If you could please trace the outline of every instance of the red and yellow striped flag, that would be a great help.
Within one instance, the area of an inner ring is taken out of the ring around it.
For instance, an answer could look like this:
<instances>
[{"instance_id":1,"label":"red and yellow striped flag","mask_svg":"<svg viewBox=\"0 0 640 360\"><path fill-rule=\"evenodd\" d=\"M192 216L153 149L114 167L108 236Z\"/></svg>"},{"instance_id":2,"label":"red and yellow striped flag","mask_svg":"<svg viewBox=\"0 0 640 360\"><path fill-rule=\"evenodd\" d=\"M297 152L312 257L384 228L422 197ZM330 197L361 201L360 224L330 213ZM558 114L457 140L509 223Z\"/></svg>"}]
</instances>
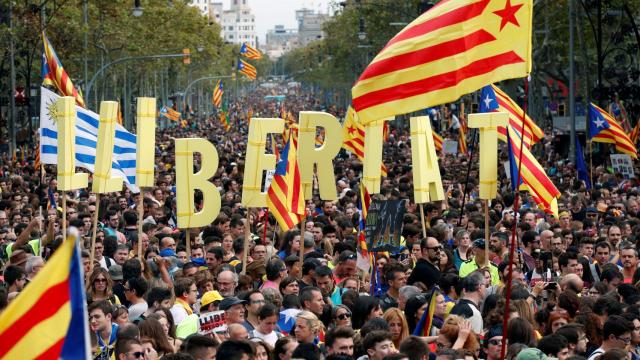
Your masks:
<instances>
[{"instance_id":1,"label":"red and yellow striped flag","mask_svg":"<svg viewBox=\"0 0 640 360\"><path fill-rule=\"evenodd\" d=\"M297 225L300 221L301 217L304 213L304 201L299 167L297 161L297 145L293 135L291 133L279 158L272 181L267 193L267 205L270 211L274 216L283 230L288 231Z\"/></svg>"},{"instance_id":2,"label":"red and yellow striped flag","mask_svg":"<svg viewBox=\"0 0 640 360\"><path fill-rule=\"evenodd\" d=\"M547 213L552 214L557 218L558 216L558 210L557 199L561 194L547 175L544 170L527 147L521 145L522 140L519 134L508 124L508 136L507 140L510 165L510 176L513 189L527 190L538 206ZM518 174L520 174L520 184L517 184ZM523 184L527 188L522 188ZM522 156L519 155L522 151Z\"/></svg>"},{"instance_id":3,"label":"red and yellow striped flag","mask_svg":"<svg viewBox=\"0 0 640 360\"><path fill-rule=\"evenodd\" d=\"M627 154L636 159L638 158L636 146L632 141L629 136L615 119L609 114L599 107L592 103L591 102L589 109L589 135L592 141L614 144L617 151Z\"/></svg>"},{"instance_id":4,"label":"red and yellow striped flag","mask_svg":"<svg viewBox=\"0 0 640 360\"><path fill-rule=\"evenodd\" d=\"M523 111L520 106L498 87L492 84L491 87L494 93L497 104L497 109L491 109L495 112L507 112L509 116L508 124L519 134L524 134L524 145L530 148L544 137L544 133L527 114L525 115L524 126L522 121ZM498 126L498 138L506 143L507 140L507 129L503 126ZM485 103L488 94L490 102L494 100L487 86L483 91L481 101ZM485 108L484 104L480 108Z\"/></svg>"},{"instance_id":5,"label":"red and yellow striped flag","mask_svg":"<svg viewBox=\"0 0 640 360\"><path fill-rule=\"evenodd\" d=\"M629 137L630 137L631 142L635 145L636 145L640 136L640 118L632 130Z\"/></svg>"},{"instance_id":6,"label":"red and yellow striped flag","mask_svg":"<svg viewBox=\"0 0 640 360\"><path fill-rule=\"evenodd\" d=\"M464 154L466 155L468 150L467 148L466 133L463 126L461 126L458 130L458 144L459 152L460 154Z\"/></svg>"},{"instance_id":7,"label":"red and yellow striped flag","mask_svg":"<svg viewBox=\"0 0 640 360\"><path fill-rule=\"evenodd\" d=\"M245 61L241 59L238 59L238 68L237 66L238 71L248 77L249 79L254 80L257 78L257 69L252 65Z\"/></svg>"},{"instance_id":8,"label":"red and yellow striped flag","mask_svg":"<svg viewBox=\"0 0 640 360\"><path fill-rule=\"evenodd\" d=\"M357 116L352 107L349 106L343 126L343 148L355 154L360 161L364 161L365 128L362 124L358 122ZM384 164L381 164L381 168L382 176L387 176L388 170Z\"/></svg>"},{"instance_id":9,"label":"red and yellow striped flag","mask_svg":"<svg viewBox=\"0 0 640 360\"><path fill-rule=\"evenodd\" d=\"M42 65L48 67L47 71L42 72L48 74L44 80L46 84L52 84L62 96L73 96L76 100L76 104L82 107L86 107L82 96L74 86L70 78L64 69L45 33L42 33L44 48L44 53L45 61Z\"/></svg>"},{"instance_id":10,"label":"red and yellow striped flag","mask_svg":"<svg viewBox=\"0 0 640 360\"><path fill-rule=\"evenodd\" d=\"M472 92L487 84L507 79L527 76L531 67L532 0L449 0L440 2L412 22L390 40L364 71L352 90L353 103L362 124L392 116L419 110L423 108L454 101L462 95Z\"/></svg>"},{"instance_id":11,"label":"red and yellow striped flag","mask_svg":"<svg viewBox=\"0 0 640 360\"><path fill-rule=\"evenodd\" d=\"M442 151L443 145L443 140L442 136L441 136L434 131L432 131L434 143L435 147L437 151Z\"/></svg>"},{"instance_id":12,"label":"red and yellow striped flag","mask_svg":"<svg viewBox=\"0 0 640 360\"><path fill-rule=\"evenodd\" d=\"M221 81L222 80L218 80L214 89L213 93L212 102L215 107L220 108L222 104L223 89L223 85Z\"/></svg>"}]
</instances>

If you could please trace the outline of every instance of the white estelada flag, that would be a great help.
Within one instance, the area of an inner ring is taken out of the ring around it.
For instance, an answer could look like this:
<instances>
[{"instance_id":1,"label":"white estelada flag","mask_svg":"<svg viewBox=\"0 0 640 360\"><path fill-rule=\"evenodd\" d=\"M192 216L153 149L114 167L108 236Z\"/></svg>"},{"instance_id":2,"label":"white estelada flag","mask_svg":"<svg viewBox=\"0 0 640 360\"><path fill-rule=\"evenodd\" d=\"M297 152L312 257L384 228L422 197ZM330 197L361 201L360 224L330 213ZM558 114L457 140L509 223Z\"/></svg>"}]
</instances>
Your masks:
<instances>
[{"instance_id":1,"label":"white estelada flag","mask_svg":"<svg viewBox=\"0 0 640 360\"><path fill-rule=\"evenodd\" d=\"M95 162L99 121L99 115L80 106L76 106L77 115L76 122L76 167L84 168L93 173ZM123 178L125 184L132 192L138 192L139 188L135 185L136 169L136 135L130 133L121 124L116 124L112 172L113 176ZM58 145L55 102L61 97L48 89L41 87L40 134L40 158L42 164L57 164L57 149Z\"/></svg>"}]
</instances>

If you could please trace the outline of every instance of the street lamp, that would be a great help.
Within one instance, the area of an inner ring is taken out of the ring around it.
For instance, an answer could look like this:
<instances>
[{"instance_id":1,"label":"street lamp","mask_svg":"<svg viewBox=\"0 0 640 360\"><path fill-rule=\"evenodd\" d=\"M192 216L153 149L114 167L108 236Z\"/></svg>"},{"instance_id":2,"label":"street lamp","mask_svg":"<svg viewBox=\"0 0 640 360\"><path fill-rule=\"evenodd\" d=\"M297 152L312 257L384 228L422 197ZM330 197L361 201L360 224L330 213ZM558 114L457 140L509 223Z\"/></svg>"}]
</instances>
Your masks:
<instances>
[{"instance_id":1,"label":"street lamp","mask_svg":"<svg viewBox=\"0 0 640 360\"><path fill-rule=\"evenodd\" d=\"M134 17L138 17L142 16L143 12L143 8L140 5L140 0L134 0L134 7L132 10L132 14Z\"/></svg>"}]
</instances>

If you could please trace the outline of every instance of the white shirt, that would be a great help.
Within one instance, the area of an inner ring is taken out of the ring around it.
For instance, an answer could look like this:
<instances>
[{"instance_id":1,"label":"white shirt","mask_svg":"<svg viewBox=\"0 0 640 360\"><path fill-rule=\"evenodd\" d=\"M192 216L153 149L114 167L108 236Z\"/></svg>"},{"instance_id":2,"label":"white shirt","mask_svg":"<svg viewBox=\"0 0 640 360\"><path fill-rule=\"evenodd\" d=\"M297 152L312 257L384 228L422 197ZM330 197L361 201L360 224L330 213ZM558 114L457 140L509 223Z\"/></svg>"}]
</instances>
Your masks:
<instances>
[{"instance_id":1,"label":"white shirt","mask_svg":"<svg viewBox=\"0 0 640 360\"><path fill-rule=\"evenodd\" d=\"M188 315L187 311L179 304L174 304L174 305L170 310L174 320L174 324L179 325Z\"/></svg>"},{"instance_id":2,"label":"white shirt","mask_svg":"<svg viewBox=\"0 0 640 360\"><path fill-rule=\"evenodd\" d=\"M148 304L144 301L139 303L131 305L128 309L129 314L129 318L130 320L134 320L138 318L148 310Z\"/></svg>"}]
</instances>

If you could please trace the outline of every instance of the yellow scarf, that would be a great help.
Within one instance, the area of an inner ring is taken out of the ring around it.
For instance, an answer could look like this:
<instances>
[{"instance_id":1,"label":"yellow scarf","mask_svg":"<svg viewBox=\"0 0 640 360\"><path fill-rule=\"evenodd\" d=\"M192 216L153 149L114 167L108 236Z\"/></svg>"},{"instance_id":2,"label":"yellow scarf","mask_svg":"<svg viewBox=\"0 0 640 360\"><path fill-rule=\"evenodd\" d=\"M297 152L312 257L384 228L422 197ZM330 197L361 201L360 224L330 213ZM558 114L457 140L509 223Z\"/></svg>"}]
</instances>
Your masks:
<instances>
[{"instance_id":1,"label":"yellow scarf","mask_svg":"<svg viewBox=\"0 0 640 360\"><path fill-rule=\"evenodd\" d=\"M188 315L194 314L193 313L193 311L187 302L186 302L180 298L176 298L175 302L184 308Z\"/></svg>"}]
</instances>

